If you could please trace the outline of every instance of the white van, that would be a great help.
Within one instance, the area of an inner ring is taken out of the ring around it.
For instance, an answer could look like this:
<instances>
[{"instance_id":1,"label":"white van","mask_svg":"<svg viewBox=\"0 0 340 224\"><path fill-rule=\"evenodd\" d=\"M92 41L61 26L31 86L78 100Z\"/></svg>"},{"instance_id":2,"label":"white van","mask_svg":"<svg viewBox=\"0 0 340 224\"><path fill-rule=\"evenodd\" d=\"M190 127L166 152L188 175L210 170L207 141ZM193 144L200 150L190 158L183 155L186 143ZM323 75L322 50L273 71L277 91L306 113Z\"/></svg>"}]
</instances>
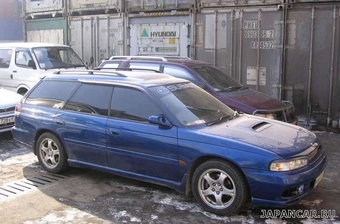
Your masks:
<instances>
[{"instance_id":1,"label":"white van","mask_svg":"<svg viewBox=\"0 0 340 224\"><path fill-rule=\"evenodd\" d=\"M84 63L72 48L66 45L53 44L47 43L38 43L28 42L22 43L19 42L15 43L0 43L0 85L5 89L11 90L23 95L38 82L40 78L57 70L64 69L85 69L86 67Z\"/></svg>"}]
</instances>

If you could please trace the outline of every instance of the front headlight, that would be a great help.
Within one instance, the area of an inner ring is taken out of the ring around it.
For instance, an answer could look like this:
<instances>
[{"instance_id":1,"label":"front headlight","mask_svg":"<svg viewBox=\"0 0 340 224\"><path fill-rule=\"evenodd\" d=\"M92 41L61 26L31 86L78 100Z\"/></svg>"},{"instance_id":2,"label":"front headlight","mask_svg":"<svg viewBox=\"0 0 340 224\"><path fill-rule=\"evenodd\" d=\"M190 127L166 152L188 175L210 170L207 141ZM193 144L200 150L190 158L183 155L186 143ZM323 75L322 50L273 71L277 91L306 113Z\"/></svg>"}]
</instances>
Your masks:
<instances>
[{"instance_id":1,"label":"front headlight","mask_svg":"<svg viewBox=\"0 0 340 224\"><path fill-rule=\"evenodd\" d=\"M307 165L308 161L306 158L298 158L296 159L284 161L273 161L270 166L270 170L273 171L288 171L297 169L303 167Z\"/></svg>"},{"instance_id":2,"label":"front headlight","mask_svg":"<svg viewBox=\"0 0 340 224\"><path fill-rule=\"evenodd\" d=\"M258 116L263 117L271 119L276 119L276 114L271 113L265 114L258 113L254 115Z\"/></svg>"}]
</instances>

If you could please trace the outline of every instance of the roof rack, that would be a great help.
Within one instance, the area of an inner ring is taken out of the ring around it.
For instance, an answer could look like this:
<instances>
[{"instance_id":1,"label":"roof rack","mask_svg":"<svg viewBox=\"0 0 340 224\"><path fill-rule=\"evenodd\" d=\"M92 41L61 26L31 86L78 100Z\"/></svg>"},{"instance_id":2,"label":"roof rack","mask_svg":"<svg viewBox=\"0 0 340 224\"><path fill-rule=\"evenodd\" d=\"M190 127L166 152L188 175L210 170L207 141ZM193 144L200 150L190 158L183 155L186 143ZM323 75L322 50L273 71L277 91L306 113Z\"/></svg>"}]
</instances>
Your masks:
<instances>
[{"instance_id":1,"label":"roof rack","mask_svg":"<svg viewBox=\"0 0 340 224\"><path fill-rule=\"evenodd\" d=\"M168 61L168 59L179 59L188 60L192 60L191 58L182 56L112 56L107 60L113 60L122 59L131 60L135 59L140 60L153 60Z\"/></svg>"},{"instance_id":2,"label":"roof rack","mask_svg":"<svg viewBox=\"0 0 340 224\"><path fill-rule=\"evenodd\" d=\"M61 75L62 74L68 74L73 73L77 74L92 75L96 74L101 75L114 75L120 77L127 77L127 76L121 73L114 71L110 71L92 70L76 70L68 71L64 70L61 70L53 72L53 74Z\"/></svg>"},{"instance_id":3,"label":"roof rack","mask_svg":"<svg viewBox=\"0 0 340 224\"><path fill-rule=\"evenodd\" d=\"M98 67L93 70L108 70L123 71L151 71L157 73L163 73L157 70L152 69L140 68L112 68Z\"/></svg>"}]
</instances>

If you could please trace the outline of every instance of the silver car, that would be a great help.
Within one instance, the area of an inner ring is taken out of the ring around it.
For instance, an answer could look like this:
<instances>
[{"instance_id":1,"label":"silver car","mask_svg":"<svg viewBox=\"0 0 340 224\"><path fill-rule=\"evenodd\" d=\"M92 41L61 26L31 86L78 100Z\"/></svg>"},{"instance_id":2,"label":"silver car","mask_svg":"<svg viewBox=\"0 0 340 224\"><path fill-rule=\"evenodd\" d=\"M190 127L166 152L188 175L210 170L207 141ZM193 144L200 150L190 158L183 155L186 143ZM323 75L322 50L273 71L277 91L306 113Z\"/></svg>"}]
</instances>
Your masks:
<instances>
[{"instance_id":1,"label":"silver car","mask_svg":"<svg viewBox=\"0 0 340 224\"><path fill-rule=\"evenodd\" d=\"M16 103L20 101L22 97L22 95L16 93L8 90L6 90L0 87L0 132L3 132L10 131L14 124L14 117L15 107Z\"/></svg>"}]
</instances>

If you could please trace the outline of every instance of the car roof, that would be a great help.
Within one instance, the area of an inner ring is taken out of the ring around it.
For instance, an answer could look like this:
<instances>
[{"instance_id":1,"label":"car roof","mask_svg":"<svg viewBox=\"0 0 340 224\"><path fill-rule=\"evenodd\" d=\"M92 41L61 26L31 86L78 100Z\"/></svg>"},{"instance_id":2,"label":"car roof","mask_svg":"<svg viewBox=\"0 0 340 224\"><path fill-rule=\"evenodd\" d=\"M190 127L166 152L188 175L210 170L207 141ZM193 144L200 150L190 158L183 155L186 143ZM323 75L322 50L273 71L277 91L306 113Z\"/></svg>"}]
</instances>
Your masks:
<instances>
[{"instance_id":1,"label":"car roof","mask_svg":"<svg viewBox=\"0 0 340 224\"><path fill-rule=\"evenodd\" d=\"M184 79L176 78L172 76L161 73L147 72L140 72L126 71L112 72L92 70L85 70L81 71L64 71L59 74L49 75L44 78L44 80L72 81L77 81L89 83L106 84L126 84L145 87L173 84L186 82L190 82Z\"/></svg>"},{"instance_id":2,"label":"car roof","mask_svg":"<svg viewBox=\"0 0 340 224\"><path fill-rule=\"evenodd\" d=\"M68 47L67 45L55 44L49 43L31 42L7 42L5 43L0 43L0 47L4 48L8 48L19 47L26 48L43 47Z\"/></svg>"}]
</instances>

